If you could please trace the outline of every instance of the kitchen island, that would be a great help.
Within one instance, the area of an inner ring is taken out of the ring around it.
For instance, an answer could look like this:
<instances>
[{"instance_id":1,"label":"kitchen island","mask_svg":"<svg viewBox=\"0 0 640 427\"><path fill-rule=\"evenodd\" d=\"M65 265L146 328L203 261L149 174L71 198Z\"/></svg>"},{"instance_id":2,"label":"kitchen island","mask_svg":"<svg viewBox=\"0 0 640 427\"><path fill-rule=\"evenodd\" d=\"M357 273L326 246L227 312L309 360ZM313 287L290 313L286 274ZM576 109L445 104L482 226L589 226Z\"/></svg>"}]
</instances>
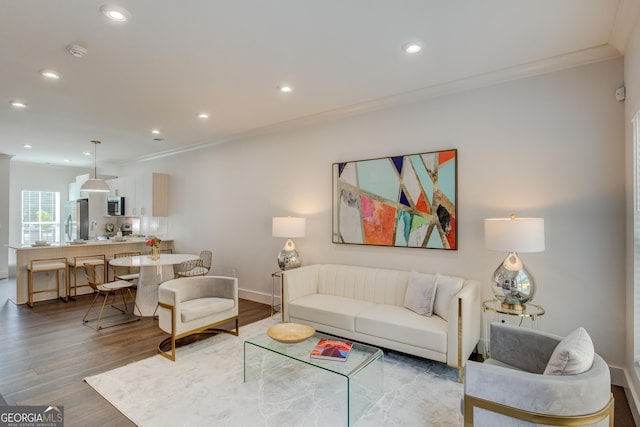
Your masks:
<instances>
[{"instance_id":1,"label":"kitchen island","mask_svg":"<svg viewBox=\"0 0 640 427\"><path fill-rule=\"evenodd\" d=\"M26 304L28 299L28 274L27 267L33 259L47 259L64 257L72 261L77 256L104 254L107 260L113 258L115 253L139 251L143 256L149 253L145 238L127 238L123 241L107 240L90 240L83 244L70 244L43 246L24 246L8 245L8 275L9 299L18 304ZM56 288L56 272L44 272L34 275L33 286L35 291ZM34 301L52 300L58 298L56 291L38 293L34 295ZM174 249L173 239L163 239L161 245L161 249ZM83 270L78 269L78 283L87 283ZM79 294L92 292L91 288L80 286L77 290ZM70 268L70 277L73 281L73 270Z\"/></svg>"}]
</instances>

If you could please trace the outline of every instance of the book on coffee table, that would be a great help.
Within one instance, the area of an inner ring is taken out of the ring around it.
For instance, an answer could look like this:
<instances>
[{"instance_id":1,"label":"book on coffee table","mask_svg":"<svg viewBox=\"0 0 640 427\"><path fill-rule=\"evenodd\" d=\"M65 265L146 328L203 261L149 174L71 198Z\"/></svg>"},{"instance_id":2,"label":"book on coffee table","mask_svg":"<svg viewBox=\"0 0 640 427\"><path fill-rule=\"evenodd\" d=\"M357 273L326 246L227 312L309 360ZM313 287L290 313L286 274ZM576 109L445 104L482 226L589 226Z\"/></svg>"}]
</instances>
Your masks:
<instances>
[{"instance_id":1,"label":"book on coffee table","mask_svg":"<svg viewBox=\"0 0 640 427\"><path fill-rule=\"evenodd\" d=\"M346 361L353 345L352 341L339 340L335 339L321 338L310 354L310 358L341 361Z\"/></svg>"}]
</instances>

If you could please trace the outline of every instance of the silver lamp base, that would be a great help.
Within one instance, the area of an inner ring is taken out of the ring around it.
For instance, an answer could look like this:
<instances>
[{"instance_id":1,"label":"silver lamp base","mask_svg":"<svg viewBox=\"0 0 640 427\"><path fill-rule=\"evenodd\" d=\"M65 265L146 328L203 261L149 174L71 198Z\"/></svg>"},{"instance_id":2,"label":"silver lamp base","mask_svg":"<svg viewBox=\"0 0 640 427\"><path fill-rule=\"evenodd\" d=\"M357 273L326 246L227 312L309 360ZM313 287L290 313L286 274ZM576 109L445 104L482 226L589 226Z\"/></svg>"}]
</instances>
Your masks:
<instances>
[{"instance_id":1,"label":"silver lamp base","mask_svg":"<svg viewBox=\"0 0 640 427\"><path fill-rule=\"evenodd\" d=\"M492 278L492 290L497 300L501 302L503 308L519 311L523 311L527 302L533 299L536 288L533 277L525 267L521 260L515 252L510 252L503 262L501 263L495 271Z\"/></svg>"},{"instance_id":2,"label":"silver lamp base","mask_svg":"<svg viewBox=\"0 0 640 427\"><path fill-rule=\"evenodd\" d=\"M278 255L277 259L278 265L281 270L288 270L300 267L302 264L302 257L297 250L286 250L282 249Z\"/></svg>"}]
</instances>

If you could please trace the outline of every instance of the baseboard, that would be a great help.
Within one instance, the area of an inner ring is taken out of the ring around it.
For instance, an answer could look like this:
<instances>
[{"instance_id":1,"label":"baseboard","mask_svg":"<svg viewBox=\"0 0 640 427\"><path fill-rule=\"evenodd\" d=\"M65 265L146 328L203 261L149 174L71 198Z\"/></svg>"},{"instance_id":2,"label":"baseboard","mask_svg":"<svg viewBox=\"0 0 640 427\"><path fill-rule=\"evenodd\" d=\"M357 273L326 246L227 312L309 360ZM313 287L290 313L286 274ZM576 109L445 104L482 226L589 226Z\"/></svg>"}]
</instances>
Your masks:
<instances>
[{"instance_id":1,"label":"baseboard","mask_svg":"<svg viewBox=\"0 0 640 427\"><path fill-rule=\"evenodd\" d=\"M638 390L635 389L634 383L629 377L629 373L627 369L615 368L621 370L623 374L624 382L625 383L620 385L624 388L625 392L630 409L636 425L640 425L640 401L638 398Z\"/></svg>"},{"instance_id":2,"label":"baseboard","mask_svg":"<svg viewBox=\"0 0 640 427\"><path fill-rule=\"evenodd\" d=\"M271 293L267 293L257 292L253 290L243 289L239 289L238 292L239 298L261 303L268 305L271 305L272 297Z\"/></svg>"}]
</instances>

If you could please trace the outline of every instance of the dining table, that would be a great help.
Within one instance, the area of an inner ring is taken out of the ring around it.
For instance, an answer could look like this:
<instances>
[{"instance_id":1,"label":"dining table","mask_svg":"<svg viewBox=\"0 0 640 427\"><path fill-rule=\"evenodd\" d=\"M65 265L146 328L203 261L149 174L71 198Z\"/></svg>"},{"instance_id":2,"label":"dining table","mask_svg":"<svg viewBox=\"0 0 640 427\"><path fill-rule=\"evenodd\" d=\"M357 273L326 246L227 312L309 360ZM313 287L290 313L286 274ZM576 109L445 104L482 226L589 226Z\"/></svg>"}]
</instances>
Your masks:
<instances>
[{"instance_id":1,"label":"dining table","mask_svg":"<svg viewBox=\"0 0 640 427\"><path fill-rule=\"evenodd\" d=\"M183 262L198 259L199 255L187 254L160 254L159 258L154 260L150 255L144 255L128 257L116 258L109 261L110 266L122 267L139 268L139 276L136 294L136 303L137 307L134 310L134 314L144 317L154 317L158 303L158 288L161 283L174 278L174 266Z\"/></svg>"}]
</instances>

